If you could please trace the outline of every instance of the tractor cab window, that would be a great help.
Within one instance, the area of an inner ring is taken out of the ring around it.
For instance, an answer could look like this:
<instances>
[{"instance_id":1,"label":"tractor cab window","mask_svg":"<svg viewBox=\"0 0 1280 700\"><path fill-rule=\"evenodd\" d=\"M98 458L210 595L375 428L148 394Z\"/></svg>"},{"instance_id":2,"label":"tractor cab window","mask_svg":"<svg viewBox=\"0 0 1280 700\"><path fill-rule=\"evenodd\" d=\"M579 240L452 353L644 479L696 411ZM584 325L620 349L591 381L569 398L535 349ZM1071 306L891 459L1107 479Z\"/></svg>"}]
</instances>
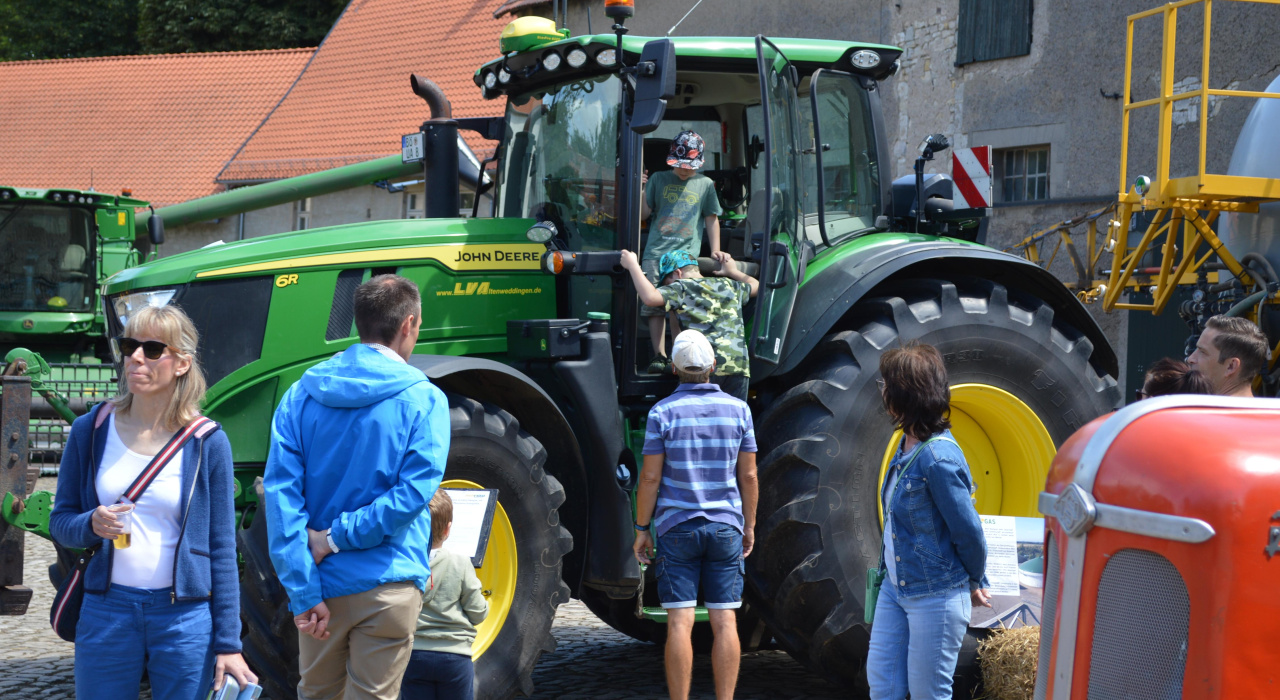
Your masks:
<instances>
[{"instance_id":1,"label":"tractor cab window","mask_svg":"<svg viewBox=\"0 0 1280 700\"><path fill-rule=\"evenodd\" d=\"M505 217L530 218L554 223L570 248L582 250L607 250L615 248L617 209L616 174L619 84L615 75L604 75L566 83L550 89L511 97L508 103L499 177L498 211Z\"/></svg>"},{"instance_id":2,"label":"tractor cab window","mask_svg":"<svg viewBox=\"0 0 1280 700\"><path fill-rule=\"evenodd\" d=\"M92 308L90 298L94 281L92 255L93 216L90 211L74 208L21 203L10 205L0 205L0 311L86 311Z\"/></svg>"},{"instance_id":3,"label":"tractor cab window","mask_svg":"<svg viewBox=\"0 0 1280 700\"><path fill-rule=\"evenodd\" d=\"M878 156L867 91L849 74L819 69L802 92L808 96L807 105L802 105L803 133L810 143L806 146L803 170L807 170L811 197L805 201L806 238L816 243L821 241L820 225L825 227L827 240L834 241L843 236L872 229L879 208L881 192Z\"/></svg>"}]
</instances>

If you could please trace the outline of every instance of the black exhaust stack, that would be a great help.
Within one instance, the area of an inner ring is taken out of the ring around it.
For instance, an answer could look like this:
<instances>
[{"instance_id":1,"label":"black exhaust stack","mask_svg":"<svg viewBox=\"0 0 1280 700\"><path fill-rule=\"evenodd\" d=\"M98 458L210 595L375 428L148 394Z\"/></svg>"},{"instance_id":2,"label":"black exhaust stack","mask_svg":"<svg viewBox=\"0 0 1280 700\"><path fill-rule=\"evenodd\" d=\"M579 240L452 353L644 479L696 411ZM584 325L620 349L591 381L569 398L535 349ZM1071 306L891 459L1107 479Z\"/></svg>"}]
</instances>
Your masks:
<instances>
[{"instance_id":1,"label":"black exhaust stack","mask_svg":"<svg viewBox=\"0 0 1280 700\"><path fill-rule=\"evenodd\" d=\"M424 135L424 163L425 193L424 214L426 218L458 218L460 210L458 124L452 117L451 104L439 86L428 79L411 74L411 85L414 92L426 102L430 110L430 119L422 124L421 130Z\"/></svg>"}]
</instances>

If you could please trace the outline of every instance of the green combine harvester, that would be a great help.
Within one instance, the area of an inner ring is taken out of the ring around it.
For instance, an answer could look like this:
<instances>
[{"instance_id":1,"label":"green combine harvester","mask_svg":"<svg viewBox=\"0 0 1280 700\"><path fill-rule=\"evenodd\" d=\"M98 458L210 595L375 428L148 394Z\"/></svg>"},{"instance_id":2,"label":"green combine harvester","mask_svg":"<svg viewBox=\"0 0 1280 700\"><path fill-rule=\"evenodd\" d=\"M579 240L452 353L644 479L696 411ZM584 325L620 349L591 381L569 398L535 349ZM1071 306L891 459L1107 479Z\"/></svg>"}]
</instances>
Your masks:
<instances>
[{"instance_id":1,"label":"green combine harvester","mask_svg":"<svg viewBox=\"0 0 1280 700\"><path fill-rule=\"evenodd\" d=\"M99 297L100 285L114 273L142 263L153 246L163 242L161 218L155 218L144 238L135 238L135 209L148 206L148 202L94 191L62 188L40 189L0 186L0 289L0 355L7 363L14 348L35 348L47 362L36 379L66 397L74 409L83 414L87 403L115 393L115 377L105 336L106 318ZM37 395L32 401L31 461L38 464L56 465L60 458L67 423L51 403Z\"/></svg>"},{"instance_id":2,"label":"green combine harvester","mask_svg":"<svg viewBox=\"0 0 1280 700\"><path fill-rule=\"evenodd\" d=\"M881 529L877 488L899 437L882 409L876 382L880 351L911 338L938 346L952 375L954 431L974 469L981 513L1032 517L1055 448L1081 425L1119 404L1116 356L1090 315L1060 282L1039 266L981 245L983 211L953 211L949 177L923 174L892 181L879 96L902 51L894 47L839 41L726 37L628 37L629 2L613 2L615 33L570 38L539 17L517 19L503 33L502 55L475 71L475 87L506 112L490 119L455 119L437 86L416 76L410 83L432 112L400 157L238 190L159 211L170 226L322 194L356 183L426 172L428 219L373 222L282 234L188 252L123 270L104 285L107 333L119 334L131 313L146 305L179 304L197 324L210 387L206 409L231 437L237 469L246 654L273 699L293 698L297 679L296 632L269 560L255 481L265 466L272 412L283 393L306 369L354 343L352 291L373 275L394 271L422 288L424 318L414 363L449 395L454 434L445 485L497 489L499 505L480 576L492 609L475 643L478 698L504 698L533 692L531 673L541 654L555 648L551 628L556 606L576 597L614 628L641 640L661 641L665 631L652 577L632 558L632 498L648 409L674 388L674 377L646 374L650 348L635 292L617 265L620 249L642 250L641 173L663 168L670 137L689 127L707 138L707 169L724 207L721 244L763 283L748 316L753 408L760 453L761 502L740 627L745 650L772 643L861 698L869 628L862 621L866 570L877 560ZM459 219L457 130L471 130L497 142L493 177L471 173L493 207ZM935 134L923 145L916 172L947 142Z\"/></svg>"}]
</instances>

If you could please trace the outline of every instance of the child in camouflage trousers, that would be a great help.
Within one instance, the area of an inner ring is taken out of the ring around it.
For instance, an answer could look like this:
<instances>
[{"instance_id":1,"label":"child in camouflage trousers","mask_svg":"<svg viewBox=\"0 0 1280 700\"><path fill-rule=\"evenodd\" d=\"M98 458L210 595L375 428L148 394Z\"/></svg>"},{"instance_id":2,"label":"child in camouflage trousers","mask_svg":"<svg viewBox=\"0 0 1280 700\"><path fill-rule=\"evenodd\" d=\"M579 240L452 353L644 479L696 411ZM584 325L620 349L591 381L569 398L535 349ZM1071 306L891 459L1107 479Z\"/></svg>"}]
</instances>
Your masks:
<instances>
[{"instance_id":1,"label":"child in camouflage trousers","mask_svg":"<svg viewBox=\"0 0 1280 700\"><path fill-rule=\"evenodd\" d=\"M621 264L630 274L641 300L646 306L663 308L677 313L682 328L700 331L711 342L716 358L716 369L710 380L727 393L746 402L749 382L749 359L746 352L745 329L742 310L749 298L757 296L758 281L739 270L732 258L725 254L720 268L713 273L716 277L706 278L701 275L696 259L686 251L678 250L665 253L659 261L659 276L662 286L656 289L648 280L635 253L623 250Z\"/></svg>"}]
</instances>

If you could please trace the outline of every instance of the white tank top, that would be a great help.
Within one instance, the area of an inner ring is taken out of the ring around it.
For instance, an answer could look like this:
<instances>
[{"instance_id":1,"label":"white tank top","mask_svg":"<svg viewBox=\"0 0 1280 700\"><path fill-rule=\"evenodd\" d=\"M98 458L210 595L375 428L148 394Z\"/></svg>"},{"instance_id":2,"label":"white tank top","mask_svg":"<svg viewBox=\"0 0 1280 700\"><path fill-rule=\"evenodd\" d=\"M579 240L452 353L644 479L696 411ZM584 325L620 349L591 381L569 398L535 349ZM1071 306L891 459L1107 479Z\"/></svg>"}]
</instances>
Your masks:
<instances>
[{"instance_id":1,"label":"white tank top","mask_svg":"<svg viewBox=\"0 0 1280 700\"><path fill-rule=\"evenodd\" d=\"M181 529L181 480L183 455L180 450L163 468L136 503L132 520L131 547L114 550L111 583L145 589L160 589L172 586L175 551ZM143 455L129 450L118 436L114 414L107 422L107 438L101 466L96 477L96 491L101 505L115 504L152 459L153 455Z\"/></svg>"}]
</instances>

